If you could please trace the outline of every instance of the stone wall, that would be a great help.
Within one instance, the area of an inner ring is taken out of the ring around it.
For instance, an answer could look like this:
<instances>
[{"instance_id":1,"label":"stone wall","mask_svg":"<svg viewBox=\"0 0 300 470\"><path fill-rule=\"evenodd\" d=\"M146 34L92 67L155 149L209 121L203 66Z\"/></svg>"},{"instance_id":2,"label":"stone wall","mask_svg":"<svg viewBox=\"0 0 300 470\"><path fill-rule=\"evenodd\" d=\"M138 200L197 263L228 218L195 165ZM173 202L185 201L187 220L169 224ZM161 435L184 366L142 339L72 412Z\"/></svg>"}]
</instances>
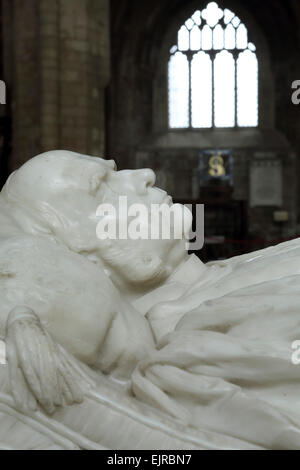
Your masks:
<instances>
[{"instance_id":1,"label":"stone wall","mask_svg":"<svg viewBox=\"0 0 300 470\"><path fill-rule=\"evenodd\" d=\"M109 18L109 0L10 0L9 5L6 1L6 21L10 22L11 40L4 43L6 54L13 58L7 64L5 75L13 97L12 107L13 127L13 156L10 169L15 168L34 155L44 151L61 148L96 155L103 155L105 151L105 95L110 73Z\"/></svg>"}]
</instances>

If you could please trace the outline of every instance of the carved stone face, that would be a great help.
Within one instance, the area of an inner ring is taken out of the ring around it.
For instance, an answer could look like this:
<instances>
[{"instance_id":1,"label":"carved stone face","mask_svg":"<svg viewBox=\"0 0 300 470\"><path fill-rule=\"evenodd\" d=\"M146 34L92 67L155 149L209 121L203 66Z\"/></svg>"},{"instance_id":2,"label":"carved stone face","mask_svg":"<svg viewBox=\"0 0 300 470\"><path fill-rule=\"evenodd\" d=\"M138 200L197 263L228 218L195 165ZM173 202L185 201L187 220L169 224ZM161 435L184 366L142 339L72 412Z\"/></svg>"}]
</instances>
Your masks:
<instances>
[{"instance_id":1,"label":"carved stone face","mask_svg":"<svg viewBox=\"0 0 300 470\"><path fill-rule=\"evenodd\" d=\"M112 190L114 192L119 195L126 195L130 201L135 202L144 203L145 205L165 203L169 205L172 201L171 197L163 190L154 186L156 179L155 173L150 169L141 169L139 170L132 170L112 171L108 172L106 179L106 183Z\"/></svg>"},{"instance_id":2,"label":"carved stone face","mask_svg":"<svg viewBox=\"0 0 300 470\"><path fill-rule=\"evenodd\" d=\"M109 261L110 255L110 251L116 253L115 259L120 262L118 268L129 281L142 284L152 280L159 282L168 276L186 256L185 240L174 240L171 234L170 239L125 240L117 240L110 243L104 242L102 245L107 247L102 256ZM128 204L134 204L138 203L143 205L149 209L154 204L158 205L165 204L168 206L173 206L172 198L163 190L155 186L156 175L151 169L142 169L136 170L111 171L107 173L104 183L113 194L113 198L126 195L128 199Z\"/></svg>"},{"instance_id":3,"label":"carved stone face","mask_svg":"<svg viewBox=\"0 0 300 470\"><path fill-rule=\"evenodd\" d=\"M146 283L151 280L162 281L182 260L186 254L184 240L99 240L96 234L97 218L96 213L98 206L104 202L116 205L120 196L127 196L128 204L139 203L148 207L152 204L172 204L172 200L165 191L155 187L155 173L150 169L116 171L115 162L64 151L47 152L32 159L10 177L3 190L3 194L8 200L17 202L26 208L26 214L31 213L33 217L38 217L43 221L44 227L73 250L82 254L97 254L122 277L133 283Z\"/></svg>"}]
</instances>

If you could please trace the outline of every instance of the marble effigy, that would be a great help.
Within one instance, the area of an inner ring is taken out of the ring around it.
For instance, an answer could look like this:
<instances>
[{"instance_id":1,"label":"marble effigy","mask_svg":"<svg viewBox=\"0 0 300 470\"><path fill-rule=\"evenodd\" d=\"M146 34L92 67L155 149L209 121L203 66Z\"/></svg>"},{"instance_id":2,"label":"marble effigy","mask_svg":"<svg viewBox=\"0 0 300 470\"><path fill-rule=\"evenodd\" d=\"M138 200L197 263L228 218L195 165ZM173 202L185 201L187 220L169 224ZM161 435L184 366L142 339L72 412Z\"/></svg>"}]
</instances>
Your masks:
<instances>
[{"instance_id":1,"label":"marble effigy","mask_svg":"<svg viewBox=\"0 0 300 470\"><path fill-rule=\"evenodd\" d=\"M0 332L2 360L0 364L0 449L300 449L300 416L298 405L300 370L295 357L294 345L300 338L299 305L300 243L298 239L246 255L205 265L196 256L187 254L185 239L100 239L98 231L100 203L116 206L119 198L126 196L129 204L140 204L148 208L154 204L172 206L172 199L155 185L155 175L150 169L117 171L114 162L64 151L54 151L35 157L10 176L0 195Z\"/></svg>"}]
</instances>

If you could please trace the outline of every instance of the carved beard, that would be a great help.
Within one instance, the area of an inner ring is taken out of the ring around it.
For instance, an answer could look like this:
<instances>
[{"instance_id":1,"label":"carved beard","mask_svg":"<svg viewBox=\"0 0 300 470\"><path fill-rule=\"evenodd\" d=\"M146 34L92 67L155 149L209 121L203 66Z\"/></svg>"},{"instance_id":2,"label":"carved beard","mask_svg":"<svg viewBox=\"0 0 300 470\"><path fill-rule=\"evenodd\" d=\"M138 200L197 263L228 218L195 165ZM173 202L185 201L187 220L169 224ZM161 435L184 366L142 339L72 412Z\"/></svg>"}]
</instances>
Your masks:
<instances>
[{"instance_id":1,"label":"carved beard","mask_svg":"<svg viewBox=\"0 0 300 470\"><path fill-rule=\"evenodd\" d=\"M127 283L138 286L150 287L164 281L170 274L170 270L159 256L154 252L148 252L142 249L138 249L136 242L131 244L129 240L101 240L98 247L98 251L102 259L107 265L115 270ZM101 199L103 203L109 203L118 208L118 202L119 194L115 193L107 184L103 183L102 188L103 193ZM128 201L132 203L137 201Z\"/></svg>"},{"instance_id":2,"label":"carved beard","mask_svg":"<svg viewBox=\"0 0 300 470\"><path fill-rule=\"evenodd\" d=\"M101 257L109 266L113 268L128 282L135 285L145 286L154 285L165 280L170 275L170 270L164 264L161 258L157 254L131 248L126 242L118 240L106 240L101 242L101 247L100 249Z\"/></svg>"}]
</instances>

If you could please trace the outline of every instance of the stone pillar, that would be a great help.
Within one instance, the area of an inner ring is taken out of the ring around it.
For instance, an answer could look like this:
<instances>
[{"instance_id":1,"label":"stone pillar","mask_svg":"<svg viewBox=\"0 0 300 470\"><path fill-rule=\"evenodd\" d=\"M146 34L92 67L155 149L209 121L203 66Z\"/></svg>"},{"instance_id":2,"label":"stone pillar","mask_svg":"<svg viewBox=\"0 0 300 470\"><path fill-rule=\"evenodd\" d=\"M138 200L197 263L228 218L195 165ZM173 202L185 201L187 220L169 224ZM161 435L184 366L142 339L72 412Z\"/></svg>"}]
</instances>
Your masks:
<instances>
[{"instance_id":1,"label":"stone pillar","mask_svg":"<svg viewBox=\"0 0 300 470\"><path fill-rule=\"evenodd\" d=\"M105 140L106 128L105 108L106 88L108 84L110 76L110 44L109 23L106 18L109 18L109 0L88 0L88 17L90 21L88 32L88 43L92 45L89 52L88 85L88 107L89 111L88 120L88 153L92 155L104 154L106 144ZM99 9L99 2L101 5Z\"/></svg>"},{"instance_id":2,"label":"stone pillar","mask_svg":"<svg viewBox=\"0 0 300 470\"><path fill-rule=\"evenodd\" d=\"M87 0L60 0L60 51L61 55L60 64L61 93L60 97L61 101L61 147L67 149L85 153L87 149L87 125L88 107L87 98L88 92L87 73L89 50L89 45L87 39L88 18L87 17Z\"/></svg>"},{"instance_id":3,"label":"stone pillar","mask_svg":"<svg viewBox=\"0 0 300 470\"><path fill-rule=\"evenodd\" d=\"M61 52L61 60L60 64L61 72L61 147L95 155L103 154L105 147L105 91L109 78L109 0L60 0L61 10L60 40Z\"/></svg>"},{"instance_id":4,"label":"stone pillar","mask_svg":"<svg viewBox=\"0 0 300 470\"><path fill-rule=\"evenodd\" d=\"M39 44L39 2L31 0L12 0L13 26L13 57L12 110L13 158L12 168L16 168L41 150L40 104L40 89Z\"/></svg>"},{"instance_id":5,"label":"stone pillar","mask_svg":"<svg viewBox=\"0 0 300 470\"><path fill-rule=\"evenodd\" d=\"M12 0L14 41L13 46L13 85L12 89L13 103L13 168L17 167L33 156L41 152L59 148L102 156L105 149L105 92L109 77L110 60L109 39L109 0Z\"/></svg>"},{"instance_id":6,"label":"stone pillar","mask_svg":"<svg viewBox=\"0 0 300 470\"><path fill-rule=\"evenodd\" d=\"M60 78L59 74L60 70L59 63L60 59L59 34L59 0L40 0L39 12L40 16L40 80L41 84L40 89L40 124L41 146L41 151L46 151L59 148L60 142Z\"/></svg>"}]
</instances>

